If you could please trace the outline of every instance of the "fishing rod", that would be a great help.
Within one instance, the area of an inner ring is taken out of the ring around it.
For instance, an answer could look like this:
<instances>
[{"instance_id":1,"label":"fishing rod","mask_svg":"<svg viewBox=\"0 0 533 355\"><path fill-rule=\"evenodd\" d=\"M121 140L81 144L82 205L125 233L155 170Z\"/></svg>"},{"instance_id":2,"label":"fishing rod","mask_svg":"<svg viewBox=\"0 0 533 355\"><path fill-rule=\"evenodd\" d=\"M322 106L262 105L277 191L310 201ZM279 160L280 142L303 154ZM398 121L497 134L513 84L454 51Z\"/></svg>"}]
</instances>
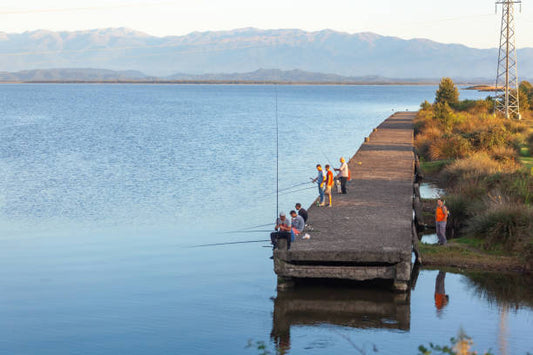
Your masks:
<instances>
[{"instance_id":1,"label":"fishing rod","mask_svg":"<svg viewBox=\"0 0 533 355\"><path fill-rule=\"evenodd\" d=\"M275 112L276 134L276 219L278 218L279 212L279 131L278 108L278 95L277 86L276 84L274 85L275 91Z\"/></svg>"}]
</instances>

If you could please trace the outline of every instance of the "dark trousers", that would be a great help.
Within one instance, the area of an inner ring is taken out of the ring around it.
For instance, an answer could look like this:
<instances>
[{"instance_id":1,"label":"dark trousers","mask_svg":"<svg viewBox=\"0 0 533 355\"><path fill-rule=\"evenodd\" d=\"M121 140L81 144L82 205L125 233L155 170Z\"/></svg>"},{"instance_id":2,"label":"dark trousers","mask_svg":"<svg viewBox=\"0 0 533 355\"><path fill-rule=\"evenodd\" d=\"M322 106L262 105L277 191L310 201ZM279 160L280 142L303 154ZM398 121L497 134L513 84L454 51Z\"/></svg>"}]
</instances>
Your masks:
<instances>
[{"instance_id":1,"label":"dark trousers","mask_svg":"<svg viewBox=\"0 0 533 355\"><path fill-rule=\"evenodd\" d=\"M288 249L290 249L291 239L291 232L285 231L274 231L276 232L272 232L270 236L272 245L273 245L273 249L277 249L277 243L279 239L286 239L287 241L287 245Z\"/></svg>"},{"instance_id":2,"label":"dark trousers","mask_svg":"<svg viewBox=\"0 0 533 355\"><path fill-rule=\"evenodd\" d=\"M346 194L347 193L346 186L347 181L347 177L340 177L341 187L342 194Z\"/></svg>"}]
</instances>

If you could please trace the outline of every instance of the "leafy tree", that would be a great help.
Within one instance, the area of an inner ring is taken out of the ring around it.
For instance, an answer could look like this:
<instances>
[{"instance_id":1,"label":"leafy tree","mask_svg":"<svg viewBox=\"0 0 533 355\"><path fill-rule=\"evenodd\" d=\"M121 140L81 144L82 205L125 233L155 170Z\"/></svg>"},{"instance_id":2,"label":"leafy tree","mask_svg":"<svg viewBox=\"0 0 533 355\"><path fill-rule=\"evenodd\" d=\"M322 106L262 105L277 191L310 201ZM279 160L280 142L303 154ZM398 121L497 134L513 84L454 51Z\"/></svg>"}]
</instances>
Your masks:
<instances>
[{"instance_id":1,"label":"leafy tree","mask_svg":"<svg viewBox=\"0 0 533 355\"><path fill-rule=\"evenodd\" d=\"M530 101L528 96L527 93L522 90L519 90L518 94L519 100L520 112L524 112L530 109Z\"/></svg>"},{"instance_id":2,"label":"leafy tree","mask_svg":"<svg viewBox=\"0 0 533 355\"><path fill-rule=\"evenodd\" d=\"M520 108L524 111L528 109L533 108L533 85L527 81L522 81L519 86L519 92Z\"/></svg>"},{"instance_id":3,"label":"leafy tree","mask_svg":"<svg viewBox=\"0 0 533 355\"><path fill-rule=\"evenodd\" d=\"M420 106L422 110L429 110L433 107L432 106L426 99Z\"/></svg>"},{"instance_id":4,"label":"leafy tree","mask_svg":"<svg viewBox=\"0 0 533 355\"><path fill-rule=\"evenodd\" d=\"M439 121L446 132L450 131L453 125L454 121L454 114L448 103L444 102L440 102L434 105L434 117Z\"/></svg>"},{"instance_id":5,"label":"leafy tree","mask_svg":"<svg viewBox=\"0 0 533 355\"><path fill-rule=\"evenodd\" d=\"M444 77L441 81L438 89L436 93L435 103L446 103L452 107L458 103L459 99L459 92L452 79Z\"/></svg>"}]
</instances>

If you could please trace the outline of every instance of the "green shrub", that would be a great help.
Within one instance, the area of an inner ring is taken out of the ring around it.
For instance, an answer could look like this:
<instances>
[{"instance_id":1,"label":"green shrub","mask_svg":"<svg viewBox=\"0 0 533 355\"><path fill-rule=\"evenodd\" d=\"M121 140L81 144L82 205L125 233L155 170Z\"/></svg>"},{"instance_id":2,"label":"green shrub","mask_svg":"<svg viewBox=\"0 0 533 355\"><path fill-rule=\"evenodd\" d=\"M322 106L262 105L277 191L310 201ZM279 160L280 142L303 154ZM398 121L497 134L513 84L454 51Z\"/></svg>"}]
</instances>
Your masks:
<instances>
[{"instance_id":1,"label":"green shrub","mask_svg":"<svg viewBox=\"0 0 533 355\"><path fill-rule=\"evenodd\" d=\"M532 202L533 192L533 176L531 176L527 170L520 170L513 173L500 173L488 176L483 182L484 187L489 191L499 191L511 201L518 203L530 204Z\"/></svg>"},{"instance_id":2,"label":"green shrub","mask_svg":"<svg viewBox=\"0 0 533 355\"><path fill-rule=\"evenodd\" d=\"M444 77L441 81L438 89L436 93L435 103L439 103L446 104L452 106L458 103L459 97L459 92L452 79Z\"/></svg>"},{"instance_id":3,"label":"green shrub","mask_svg":"<svg viewBox=\"0 0 533 355\"><path fill-rule=\"evenodd\" d=\"M474 236L486 240L484 245L486 249L492 249L501 244L507 251L517 251L533 239L533 209L524 205L502 201L491 201L485 204L486 209L473 217L468 221L467 231Z\"/></svg>"},{"instance_id":4,"label":"green shrub","mask_svg":"<svg viewBox=\"0 0 533 355\"><path fill-rule=\"evenodd\" d=\"M448 220L448 224L452 230L452 235L456 237L460 236L465 227L465 223L472 215L472 211L475 210L476 200L471 198L464 194L449 194L445 196L445 203L450 213Z\"/></svg>"},{"instance_id":5,"label":"green shrub","mask_svg":"<svg viewBox=\"0 0 533 355\"><path fill-rule=\"evenodd\" d=\"M415 139L415 147L419 155L427 160L431 160L429 153L430 147L443 136L443 132L437 127L429 127L424 130L423 133L417 135Z\"/></svg>"},{"instance_id":6,"label":"green shrub","mask_svg":"<svg viewBox=\"0 0 533 355\"><path fill-rule=\"evenodd\" d=\"M452 136L446 136L441 139L436 141L428 147L428 153L431 160L443 160L463 158L471 154L472 152L472 147L469 141L461 136L456 135Z\"/></svg>"},{"instance_id":7,"label":"green shrub","mask_svg":"<svg viewBox=\"0 0 533 355\"><path fill-rule=\"evenodd\" d=\"M533 156L533 134L529 135L529 136L526 141L527 143L528 148L531 156L532 154Z\"/></svg>"},{"instance_id":8,"label":"green shrub","mask_svg":"<svg viewBox=\"0 0 533 355\"><path fill-rule=\"evenodd\" d=\"M497 161L502 162L514 162L516 159L518 155L516 150L510 147L506 146L496 146L491 149L490 154L491 158L492 158Z\"/></svg>"},{"instance_id":9,"label":"green shrub","mask_svg":"<svg viewBox=\"0 0 533 355\"><path fill-rule=\"evenodd\" d=\"M484 100L463 100L458 102L454 106L454 108L459 111L468 112L472 114L489 113L492 109L494 105L492 101Z\"/></svg>"},{"instance_id":10,"label":"green shrub","mask_svg":"<svg viewBox=\"0 0 533 355\"><path fill-rule=\"evenodd\" d=\"M505 145L511 141L511 134L504 127L495 125L493 126L489 126L487 130L482 130L479 135L479 142L480 148L485 149L491 150L495 147L500 147Z\"/></svg>"},{"instance_id":11,"label":"green shrub","mask_svg":"<svg viewBox=\"0 0 533 355\"><path fill-rule=\"evenodd\" d=\"M432 104L430 103L426 100L420 105L421 110L431 110L432 108Z\"/></svg>"},{"instance_id":12,"label":"green shrub","mask_svg":"<svg viewBox=\"0 0 533 355\"><path fill-rule=\"evenodd\" d=\"M478 152L480 153L475 153L466 158L457 160L448 166L444 171L444 172L449 181L468 180L477 180L481 177L484 177L504 171L502 164L495 160L486 152Z\"/></svg>"}]
</instances>

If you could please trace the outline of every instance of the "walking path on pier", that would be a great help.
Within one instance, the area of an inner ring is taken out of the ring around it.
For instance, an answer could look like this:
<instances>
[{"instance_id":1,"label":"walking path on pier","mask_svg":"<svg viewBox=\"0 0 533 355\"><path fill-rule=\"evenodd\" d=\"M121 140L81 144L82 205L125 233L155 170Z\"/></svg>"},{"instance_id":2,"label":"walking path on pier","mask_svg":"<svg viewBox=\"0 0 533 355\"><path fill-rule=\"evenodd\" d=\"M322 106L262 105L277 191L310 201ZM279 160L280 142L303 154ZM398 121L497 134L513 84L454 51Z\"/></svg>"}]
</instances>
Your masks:
<instances>
[{"instance_id":1,"label":"walking path on pier","mask_svg":"<svg viewBox=\"0 0 533 355\"><path fill-rule=\"evenodd\" d=\"M394 289L407 290L411 272L413 204L413 189L415 156L413 150L414 137L413 122L416 112L399 112L386 119L369 137L349 162L352 180L348 185L348 194L333 194L333 207L317 207L313 205L309 210L309 221L305 231L312 236L308 241L297 238L289 250L282 246L274 251L274 267L280 287L296 278L313 278L357 280L386 279L393 280Z\"/></svg>"}]
</instances>

